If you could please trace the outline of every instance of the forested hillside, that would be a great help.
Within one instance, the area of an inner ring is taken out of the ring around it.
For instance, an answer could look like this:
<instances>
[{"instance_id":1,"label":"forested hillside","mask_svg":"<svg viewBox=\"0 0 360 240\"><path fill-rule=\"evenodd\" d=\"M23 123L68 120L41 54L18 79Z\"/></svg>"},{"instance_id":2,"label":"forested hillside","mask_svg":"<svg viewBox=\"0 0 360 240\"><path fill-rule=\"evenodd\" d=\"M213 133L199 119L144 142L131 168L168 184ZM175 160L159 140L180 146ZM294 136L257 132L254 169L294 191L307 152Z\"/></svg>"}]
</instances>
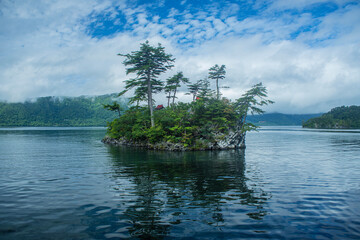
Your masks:
<instances>
[{"instance_id":1,"label":"forested hillside","mask_svg":"<svg viewBox=\"0 0 360 240\"><path fill-rule=\"evenodd\" d=\"M125 100L119 100L116 93L98 96L64 97L43 97L39 98L34 101L27 101L23 103L10 103L0 102L0 126L88 126L106 126L106 123L111 121L118 117L118 113L109 111L103 108L103 104L109 104L116 100L126 109ZM294 114L268 113L268 114L248 116L247 121L256 125L264 126L279 125L300 125L305 121L322 115L320 114Z\"/></svg>"},{"instance_id":2,"label":"forested hillside","mask_svg":"<svg viewBox=\"0 0 360 240\"><path fill-rule=\"evenodd\" d=\"M81 126L106 126L106 123L109 122L118 117L117 113L104 109L103 104L109 104L116 100L125 106L124 102L117 97L118 94L107 94L109 95L93 96L69 97L42 97L38 98L34 101L27 101L23 103L12 103L0 102L0 126Z\"/></svg>"},{"instance_id":3,"label":"forested hillside","mask_svg":"<svg viewBox=\"0 0 360 240\"><path fill-rule=\"evenodd\" d=\"M296 125L300 126L306 121L312 118L317 117L322 115L321 113L315 114L292 114L272 113L266 113L268 114L256 115L248 116L248 122L250 122L256 125L263 126L276 126L280 125L285 126Z\"/></svg>"},{"instance_id":4,"label":"forested hillside","mask_svg":"<svg viewBox=\"0 0 360 240\"><path fill-rule=\"evenodd\" d=\"M303 124L303 127L310 128L336 129L351 129L360 128L360 106L343 106L339 107L333 108L330 112L326 113L319 117L310 119Z\"/></svg>"}]
</instances>

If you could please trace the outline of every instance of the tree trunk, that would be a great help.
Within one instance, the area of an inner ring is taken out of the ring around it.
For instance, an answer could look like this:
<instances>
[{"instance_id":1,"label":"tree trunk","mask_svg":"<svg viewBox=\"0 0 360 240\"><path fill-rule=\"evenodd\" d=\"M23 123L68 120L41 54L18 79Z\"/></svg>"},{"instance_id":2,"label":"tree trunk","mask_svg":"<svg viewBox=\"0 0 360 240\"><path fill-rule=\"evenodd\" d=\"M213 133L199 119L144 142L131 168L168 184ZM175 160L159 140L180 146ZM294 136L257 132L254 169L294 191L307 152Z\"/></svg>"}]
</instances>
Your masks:
<instances>
[{"instance_id":1,"label":"tree trunk","mask_svg":"<svg viewBox=\"0 0 360 240\"><path fill-rule=\"evenodd\" d=\"M168 98L168 102L167 107L171 106L170 105L171 92L169 92Z\"/></svg>"},{"instance_id":2,"label":"tree trunk","mask_svg":"<svg viewBox=\"0 0 360 240\"><path fill-rule=\"evenodd\" d=\"M152 99L152 92L151 79L149 75L148 78L148 85L147 83L148 87L148 107L150 111L151 127L155 127L153 112Z\"/></svg>"},{"instance_id":3,"label":"tree trunk","mask_svg":"<svg viewBox=\"0 0 360 240\"><path fill-rule=\"evenodd\" d=\"M239 149L245 148L245 140L246 132L242 132L243 124L244 126L247 116L247 110L244 115L239 121L237 127L237 131L235 135L234 139L236 139L236 144L237 148L241 148Z\"/></svg>"},{"instance_id":4,"label":"tree trunk","mask_svg":"<svg viewBox=\"0 0 360 240\"><path fill-rule=\"evenodd\" d=\"M245 124L247 116L247 111L249 110L247 110L243 118L242 122L242 126Z\"/></svg>"},{"instance_id":5,"label":"tree trunk","mask_svg":"<svg viewBox=\"0 0 360 240\"><path fill-rule=\"evenodd\" d=\"M174 91L173 100L172 104L174 105L175 98L177 90L175 87Z\"/></svg>"},{"instance_id":6,"label":"tree trunk","mask_svg":"<svg viewBox=\"0 0 360 240\"><path fill-rule=\"evenodd\" d=\"M219 90L218 82L218 78L216 78L216 82L217 92L217 99L219 100L220 95Z\"/></svg>"}]
</instances>

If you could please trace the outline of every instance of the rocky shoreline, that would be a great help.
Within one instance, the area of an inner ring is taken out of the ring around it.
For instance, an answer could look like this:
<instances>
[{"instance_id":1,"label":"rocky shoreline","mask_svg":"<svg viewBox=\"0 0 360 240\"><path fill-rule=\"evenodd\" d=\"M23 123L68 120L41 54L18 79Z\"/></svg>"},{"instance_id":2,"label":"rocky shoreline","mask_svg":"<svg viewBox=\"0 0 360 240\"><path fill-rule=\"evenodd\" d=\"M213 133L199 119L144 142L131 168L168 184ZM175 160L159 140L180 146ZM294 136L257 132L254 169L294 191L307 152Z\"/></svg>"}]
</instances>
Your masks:
<instances>
[{"instance_id":1,"label":"rocky shoreline","mask_svg":"<svg viewBox=\"0 0 360 240\"><path fill-rule=\"evenodd\" d=\"M196 141L196 144L193 146L185 146L181 143L163 142L153 144L148 142L133 142L129 141L124 138L120 139L115 139L108 136L105 136L101 141L106 144L117 146L125 146L138 148L142 148L151 150L174 151L194 151L217 150L242 149L246 148L245 143L245 134L241 134L239 140L239 134L233 134L228 135L220 140L212 142L209 142L201 139Z\"/></svg>"}]
</instances>

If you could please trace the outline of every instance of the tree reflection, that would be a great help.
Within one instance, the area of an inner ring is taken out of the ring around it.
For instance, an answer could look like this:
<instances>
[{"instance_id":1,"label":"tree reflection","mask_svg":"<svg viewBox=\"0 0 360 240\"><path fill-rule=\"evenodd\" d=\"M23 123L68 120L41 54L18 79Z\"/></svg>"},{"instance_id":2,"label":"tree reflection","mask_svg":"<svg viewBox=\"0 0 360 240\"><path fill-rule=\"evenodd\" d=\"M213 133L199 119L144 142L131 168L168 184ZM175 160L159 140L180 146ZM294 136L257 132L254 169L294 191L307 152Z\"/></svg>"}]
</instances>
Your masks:
<instances>
[{"instance_id":1,"label":"tree reflection","mask_svg":"<svg viewBox=\"0 0 360 240\"><path fill-rule=\"evenodd\" d=\"M163 210L163 205L166 203L157 197L157 193L155 180L152 173L148 172L147 174L135 176L133 181L136 185L135 189L135 193L138 197L134 205L128 206L124 214L127 215L134 226L129 229L130 235L148 239L153 238L157 239L168 234L170 225L162 221L160 214Z\"/></svg>"},{"instance_id":2,"label":"tree reflection","mask_svg":"<svg viewBox=\"0 0 360 240\"><path fill-rule=\"evenodd\" d=\"M249 188L245 174L245 150L218 151L214 152L162 152L116 147L108 147L109 152L113 160L114 178L127 178L135 185L133 193L136 197L135 203L127 206L125 213L133 224L129 231L132 236L143 238L160 238L169 235L171 226L183 223L190 223L199 222L204 223L208 226L220 227L226 225L226 218L223 213L235 205L239 208L243 208L243 212L252 219L257 220L261 219L267 214L263 207L269 196L258 187Z\"/></svg>"},{"instance_id":3,"label":"tree reflection","mask_svg":"<svg viewBox=\"0 0 360 240\"><path fill-rule=\"evenodd\" d=\"M339 151L346 151L351 150L351 151L360 149L360 140L357 134L355 135L344 135L346 136L341 135L337 135L330 138L330 140L331 146L337 147L341 150Z\"/></svg>"}]
</instances>

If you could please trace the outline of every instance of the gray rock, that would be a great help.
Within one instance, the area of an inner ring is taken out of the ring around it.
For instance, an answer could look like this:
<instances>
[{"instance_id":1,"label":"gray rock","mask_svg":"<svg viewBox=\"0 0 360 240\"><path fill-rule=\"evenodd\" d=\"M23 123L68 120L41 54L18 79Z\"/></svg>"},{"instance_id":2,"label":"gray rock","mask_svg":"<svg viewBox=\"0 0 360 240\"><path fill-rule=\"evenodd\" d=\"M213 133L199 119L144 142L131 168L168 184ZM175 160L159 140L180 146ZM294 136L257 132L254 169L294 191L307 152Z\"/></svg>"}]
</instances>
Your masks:
<instances>
[{"instance_id":1,"label":"gray rock","mask_svg":"<svg viewBox=\"0 0 360 240\"><path fill-rule=\"evenodd\" d=\"M217 150L234 149L245 148L245 133L234 132L230 132L230 133L226 135L222 134L215 134L215 139L213 142L209 142L203 139L196 140L195 146L190 146L186 147L180 143L162 142L154 144L151 144L147 142L132 142L125 139L124 138L120 139L114 139L107 136L102 139L103 143L107 144L120 146L121 145L126 146L143 148L155 150L173 151L206 150Z\"/></svg>"}]
</instances>

